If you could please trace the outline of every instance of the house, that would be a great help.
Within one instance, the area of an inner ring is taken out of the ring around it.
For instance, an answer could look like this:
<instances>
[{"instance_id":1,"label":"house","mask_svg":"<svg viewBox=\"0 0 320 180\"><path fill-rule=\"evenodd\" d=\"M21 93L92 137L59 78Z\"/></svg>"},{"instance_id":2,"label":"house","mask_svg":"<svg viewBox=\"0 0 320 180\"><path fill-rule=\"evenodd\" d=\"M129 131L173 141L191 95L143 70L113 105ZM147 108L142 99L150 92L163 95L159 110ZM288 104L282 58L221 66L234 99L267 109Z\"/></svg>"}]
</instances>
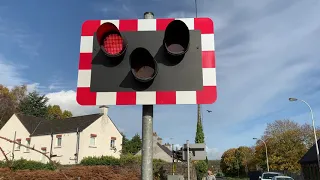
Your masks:
<instances>
[{"instance_id":1,"label":"house","mask_svg":"<svg viewBox=\"0 0 320 180\"><path fill-rule=\"evenodd\" d=\"M304 177L304 180L318 180L320 179L319 166L318 168L317 156L316 145L314 144L306 153L300 160L299 162L301 166L302 173ZM320 150L320 139L318 139L318 146Z\"/></svg>"},{"instance_id":2,"label":"house","mask_svg":"<svg viewBox=\"0 0 320 180\"><path fill-rule=\"evenodd\" d=\"M60 120L52 120L19 114L14 114L0 130L0 136L1 136L14 140L14 139L22 144L32 147L45 153L49 156L51 155L52 159L61 163L62 164L78 164L84 157L93 156L112 156L119 158L120 156L122 140L122 136L117 128L108 115L108 106L100 106L101 113L68 118ZM1 139L0 140L0 145L9 158L19 159L22 158L30 160L40 161L45 163L49 161L41 154L32 150L14 144ZM0 161L5 159L4 155L0 152Z\"/></svg>"},{"instance_id":3,"label":"house","mask_svg":"<svg viewBox=\"0 0 320 180\"><path fill-rule=\"evenodd\" d=\"M155 131L153 134L153 159L160 159L167 162L172 162L172 154L171 145L167 143L163 145L162 142L162 138L159 137ZM137 154L136 152L136 156L141 155L141 149Z\"/></svg>"}]
</instances>

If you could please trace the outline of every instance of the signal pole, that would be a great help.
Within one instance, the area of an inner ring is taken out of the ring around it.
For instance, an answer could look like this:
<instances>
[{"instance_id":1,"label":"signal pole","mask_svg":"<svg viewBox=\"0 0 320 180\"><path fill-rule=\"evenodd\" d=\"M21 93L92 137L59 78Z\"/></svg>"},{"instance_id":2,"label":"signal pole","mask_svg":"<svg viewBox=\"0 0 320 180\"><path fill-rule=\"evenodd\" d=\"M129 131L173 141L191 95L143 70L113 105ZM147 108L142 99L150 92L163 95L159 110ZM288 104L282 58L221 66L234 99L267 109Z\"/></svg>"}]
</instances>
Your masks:
<instances>
[{"instance_id":1,"label":"signal pole","mask_svg":"<svg viewBox=\"0 0 320 180\"><path fill-rule=\"evenodd\" d=\"M153 180L153 105L143 105L142 110L142 159L141 172L141 176L142 180ZM155 15L151 12L145 12L144 15L144 19L153 19Z\"/></svg>"}]
</instances>

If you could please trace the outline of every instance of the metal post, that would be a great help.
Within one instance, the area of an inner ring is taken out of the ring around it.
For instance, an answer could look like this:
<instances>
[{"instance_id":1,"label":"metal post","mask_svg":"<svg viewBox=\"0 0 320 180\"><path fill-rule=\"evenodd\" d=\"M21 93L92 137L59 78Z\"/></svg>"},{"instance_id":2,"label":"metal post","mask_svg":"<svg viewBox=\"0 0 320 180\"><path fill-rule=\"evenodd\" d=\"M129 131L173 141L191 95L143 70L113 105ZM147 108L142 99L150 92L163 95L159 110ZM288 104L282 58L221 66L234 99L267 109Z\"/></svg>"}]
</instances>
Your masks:
<instances>
[{"instance_id":1,"label":"metal post","mask_svg":"<svg viewBox=\"0 0 320 180\"><path fill-rule=\"evenodd\" d=\"M153 180L153 106L151 105L143 105L142 116L142 159L141 174L142 180Z\"/></svg>"},{"instance_id":2,"label":"metal post","mask_svg":"<svg viewBox=\"0 0 320 180\"><path fill-rule=\"evenodd\" d=\"M316 150L317 156L318 167L318 171L320 171L320 162L319 149L317 136L316 131L314 118L313 111L311 107L306 101L299 99L299 100L303 102L309 107L310 111L310 113L312 121L313 130L315 141Z\"/></svg>"},{"instance_id":3,"label":"metal post","mask_svg":"<svg viewBox=\"0 0 320 180\"><path fill-rule=\"evenodd\" d=\"M14 160L15 144L16 143L13 143L12 152L12 160ZM14 137L14 141L16 141L16 132L15 130Z\"/></svg>"},{"instance_id":4,"label":"metal post","mask_svg":"<svg viewBox=\"0 0 320 180\"><path fill-rule=\"evenodd\" d=\"M52 154L53 150L52 152L53 144L53 132L51 129L51 139L50 152L50 158L54 157L53 156L53 152Z\"/></svg>"},{"instance_id":5,"label":"metal post","mask_svg":"<svg viewBox=\"0 0 320 180\"><path fill-rule=\"evenodd\" d=\"M141 172L141 176L142 180L153 180L153 105L143 105L142 114L142 159ZM144 19L153 19L155 15L151 12L145 12L144 15Z\"/></svg>"},{"instance_id":6,"label":"metal post","mask_svg":"<svg viewBox=\"0 0 320 180\"><path fill-rule=\"evenodd\" d=\"M80 139L80 135L79 128L77 128L77 137L76 150L75 159L75 163L78 164L79 152Z\"/></svg>"},{"instance_id":7,"label":"metal post","mask_svg":"<svg viewBox=\"0 0 320 180\"><path fill-rule=\"evenodd\" d=\"M190 180L190 165L189 162L190 164L189 150L189 140L187 140L187 180Z\"/></svg>"},{"instance_id":8,"label":"metal post","mask_svg":"<svg viewBox=\"0 0 320 180\"><path fill-rule=\"evenodd\" d=\"M174 175L174 147L172 143L171 147L172 145L172 175Z\"/></svg>"}]
</instances>

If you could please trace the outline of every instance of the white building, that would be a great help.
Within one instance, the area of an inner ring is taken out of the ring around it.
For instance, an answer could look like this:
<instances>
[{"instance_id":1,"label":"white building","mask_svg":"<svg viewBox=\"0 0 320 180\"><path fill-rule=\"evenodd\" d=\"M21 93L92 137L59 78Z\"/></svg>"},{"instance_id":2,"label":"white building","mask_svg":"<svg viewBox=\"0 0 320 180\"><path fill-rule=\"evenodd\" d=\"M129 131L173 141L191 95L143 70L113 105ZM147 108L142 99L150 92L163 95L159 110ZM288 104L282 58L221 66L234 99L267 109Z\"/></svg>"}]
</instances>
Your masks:
<instances>
[{"instance_id":1,"label":"white building","mask_svg":"<svg viewBox=\"0 0 320 180\"><path fill-rule=\"evenodd\" d=\"M172 154L171 145L167 143L163 144L162 143L162 138L159 137L155 131L153 134L153 159L160 159L167 162L172 162ZM142 151L140 150L134 155L138 156L141 155Z\"/></svg>"},{"instance_id":2,"label":"white building","mask_svg":"<svg viewBox=\"0 0 320 180\"><path fill-rule=\"evenodd\" d=\"M14 114L0 130L0 136L21 142L21 144L28 145L44 152L49 156L51 155L53 160L60 162L62 164L75 164L80 162L84 157L93 156L112 156L119 158L120 156L122 140L122 136L117 128L108 115L108 107L104 106L100 106L101 113L75 117L59 120L49 120L21 114ZM48 160L41 154L32 150L23 147L0 139L0 145L9 158L11 158L13 154L15 160L22 158L35 161L48 162ZM0 160L5 160L5 158L1 152L0 155Z\"/></svg>"}]
</instances>

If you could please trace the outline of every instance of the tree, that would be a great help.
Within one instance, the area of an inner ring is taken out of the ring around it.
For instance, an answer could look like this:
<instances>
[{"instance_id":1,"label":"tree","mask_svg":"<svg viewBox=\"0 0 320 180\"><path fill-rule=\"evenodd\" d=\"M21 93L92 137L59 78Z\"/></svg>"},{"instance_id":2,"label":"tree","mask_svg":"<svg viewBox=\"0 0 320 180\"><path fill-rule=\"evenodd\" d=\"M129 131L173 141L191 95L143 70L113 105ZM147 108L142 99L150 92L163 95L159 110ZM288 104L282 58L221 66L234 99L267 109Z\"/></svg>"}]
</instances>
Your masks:
<instances>
[{"instance_id":1,"label":"tree","mask_svg":"<svg viewBox=\"0 0 320 180\"><path fill-rule=\"evenodd\" d=\"M298 162L303 155L305 154L310 143L307 142L310 133L305 130L308 126L302 126L292 121L288 120L277 120L272 123L268 124L262 139L266 142L268 151L269 166L271 170L287 170L291 171L296 172L300 170L300 165ZM257 163L265 169L266 165L265 148L262 142L258 141L256 147L256 152L255 156Z\"/></svg>"},{"instance_id":2,"label":"tree","mask_svg":"<svg viewBox=\"0 0 320 180\"><path fill-rule=\"evenodd\" d=\"M225 175L229 175L233 176L237 174L236 165L237 164L235 154L237 149L235 148L231 148L224 152L221 158L220 165L220 167L222 171Z\"/></svg>"},{"instance_id":3,"label":"tree","mask_svg":"<svg viewBox=\"0 0 320 180\"><path fill-rule=\"evenodd\" d=\"M62 119L62 110L61 110L59 105L49 105L47 108L47 119L53 120L54 119Z\"/></svg>"},{"instance_id":4,"label":"tree","mask_svg":"<svg viewBox=\"0 0 320 180\"><path fill-rule=\"evenodd\" d=\"M72 117L74 115L70 112L72 111L64 110L62 114L62 117L63 119Z\"/></svg>"},{"instance_id":5,"label":"tree","mask_svg":"<svg viewBox=\"0 0 320 180\"><path fill-rule=\"evenodd\" d=\"M73 116L71 112L66 110L62 111L59 105L49 105L47 108L48 113L47 115L47 119L53 120L54 119L64 119L69 118Z\"/></svg>"},{"instance_id":6,"label":"tree","mask_svg":"<svg viewBox=\"0 0 320 180\"><path fill-rule=\"evenodd\" d=\"M133 154L133 155L140 151L141 150L142 142L141 138L139 134L135 134L137 135L133 136L131 140L129 140L125 137L127 136L123 136L122 149L122 154Z\"/></svg>"},{"instance_id":7,"label":"tree","mask_svg":"<svg viewBox=\"0 0 320 180\"><path fill-rule=\"evenodd\" d=\"M198 105L198 114L197 125L196 130L195 143L203 143L205 142L204 137L205 139L202 125L200 110L200 105Z\"/></svg>"},{"instance_id":8,"label":"tree","mask_svg":"<svg viewBox=\"0 0 320 180\"><path fill-rule=\"evenodd\" d=\"M200 105L197 105L197 125L196 130L195 143L205 143L205 138L203 130L201 114L201 109ZM203 171L207 171L208 169L208 161L199 161L195 162L195 167L198 180L199 178L202 179L203 175ZM206 166L203 165L206 164Z\"/></svg>"},{"instance_id":9,"label":"tree","mask_svg":"<svg viewBox=\"0 0 320 180\"><path fill-rule=\"evenodd\" d=\"M0 110L0 128L3 126L12 115L14 113L17 111L17 107L18 107L22 99L26 96L27 90L27 89L25 85L20 86L16 86L11 89L11 90L8 88L2 85L0 85L0 105L1 103Z\"/></svg>"},{"instance_id":10,"label":"tree","mask_svg":"<svg viewBox=\"0 0 320 180\"><path fill-rule=\"evenodd\" d=\"M29 92L28 96L23 99L19 105L19 111L26 115L29 115L38 117L42 117L46 118L48 113L47 109L47 105L46 105L49 99L44 95L41 95L37 92L35 91L30 93Z\"/></svg>"},{"instance_id":11,"label":"tree","mask_svg":"<svg viewBox=\"0 0 320 180\"><path fill-rule=\"evenodd\" d=\"M250 169L254 169L255 164L254 163L254 152L252 148L244 146L241 146L237 148L231 148L224 152L221 158L220 165L220 167L223 173L230 176L246 176L248 173Z\"/></svg>"},{"instance_id":12,"label":"tree","mask_svg":"<svg viewBox=\"0 0 320 180\"><path fill-rule=\"evenodd\" d=\"M304 125L300 126L302 137L304 143L307 149L309 149L314 145L315 141L314 135L313 128L310 124L302 124ZM317 138L320 138L320 130L318 126L316 129Z\"/></svg>"},{"instance_id":13,"label":"tree","mask_svg":"<svg viewBox=\"0 0 320 180\"><path fill-rule=\"evenodd\" d=\"M208 164L204 161L198 161L197 163L196 161L196 165L195 168L197 173L196 174L198 180L202 180L203 176L204 177L208 170Z\"/></svg>"}]
</instances>

